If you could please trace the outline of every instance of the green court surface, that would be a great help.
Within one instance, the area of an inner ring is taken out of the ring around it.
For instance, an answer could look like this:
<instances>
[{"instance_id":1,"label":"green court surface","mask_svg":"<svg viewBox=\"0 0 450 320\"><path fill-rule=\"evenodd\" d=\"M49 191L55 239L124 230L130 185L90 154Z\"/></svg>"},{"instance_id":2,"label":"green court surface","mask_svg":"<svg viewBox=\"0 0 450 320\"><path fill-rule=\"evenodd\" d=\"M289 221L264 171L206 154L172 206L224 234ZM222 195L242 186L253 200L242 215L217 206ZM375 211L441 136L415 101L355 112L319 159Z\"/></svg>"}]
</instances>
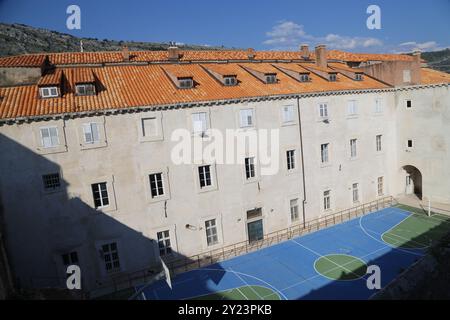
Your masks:
<instances>
[{"instance_id":1,"label":"green court surface","mask_svg":"<svg viewBox=\"0 0 450 320\"><path fill-rule=\"evenodd\" d=\"M358 258L353 256L342 254L334 254L330 255L323 256L316 260L314 266L315 270L320 274L325 277L334 280L354 280L362 277L366 274L367 268L365 262Z\"/></svg>"},{"instance_id":2,"label":"green court surface","mask_svg":"<svg viewBox=\"0 0 450 320\"><path fill-rule=\"evenodd\" d=\"M450 231L450 217L437 213L431 212L431 216L427 216L424 210L404 205L398 205L395 207L411 212L411 215L385 232L382 236L383 241L395 247L410 248L427 248L440 239Z\"/></svg>"},{"instance_id":3,"label":"green court surface","mask_svg":"<svg viewBox=\"0 0 450 320\"><path fill-rule=\"evenodd\" d=\"M203 296L197 297L191 300L280 300L279 295L270 289L265 287L259 286L244 286L232 289Z\"/></svg>"}]
</instances>

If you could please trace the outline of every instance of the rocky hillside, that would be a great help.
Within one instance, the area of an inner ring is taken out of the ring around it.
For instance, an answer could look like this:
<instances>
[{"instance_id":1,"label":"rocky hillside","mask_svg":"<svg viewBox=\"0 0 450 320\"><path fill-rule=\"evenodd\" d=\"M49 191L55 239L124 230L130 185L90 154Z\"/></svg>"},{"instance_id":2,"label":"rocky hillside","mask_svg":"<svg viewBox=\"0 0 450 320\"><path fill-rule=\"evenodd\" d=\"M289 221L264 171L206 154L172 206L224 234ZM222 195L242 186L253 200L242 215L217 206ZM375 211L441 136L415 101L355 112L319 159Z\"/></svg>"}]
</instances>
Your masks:
<instances>
[{"instance_id":1,"label":"rocky hillside","mask_svg":"<svg viewBox=\"0 0 450 320\"><path fill-rule=\"evenodd\" d=\"M450 49L448 48L440 51L428 52L423 52L422 56L427 62L429 66L437 70L444 71L448 73L450 73Z\"/></svg>"},{"instance_id":2,"label":"rocky hillside","mask_svg":"<svg viewBox=\"0 0 450 320\"><path fill-rule=\"evenodd\" d=\"M80 39L83 43L84 51L118 51L126 44L130 50L164 50L168 48L169 43L135 42L121 41L117 41L105 39L101 40L92 38L79 38L71 35L49 30L27 26L20 24L10 24L0 23L0 56L16 55L26 53L49 52L71 52L80 51ZM183 49L206 50L219 50L224 47L214 47L194 45L178 45Z\"/></svg>"}]
</instances>

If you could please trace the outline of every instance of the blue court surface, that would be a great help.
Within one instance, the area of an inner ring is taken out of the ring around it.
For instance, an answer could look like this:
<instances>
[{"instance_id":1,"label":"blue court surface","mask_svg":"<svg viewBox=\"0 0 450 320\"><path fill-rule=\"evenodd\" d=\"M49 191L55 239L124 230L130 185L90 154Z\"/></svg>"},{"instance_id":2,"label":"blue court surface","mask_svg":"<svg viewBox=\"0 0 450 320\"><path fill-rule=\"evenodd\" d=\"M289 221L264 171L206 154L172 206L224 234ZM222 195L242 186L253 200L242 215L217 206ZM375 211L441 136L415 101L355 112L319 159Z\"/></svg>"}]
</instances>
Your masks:
<instances>
[{"instance_id":1,"label":"blue court surface","mask_svg":"<svg viewBox=\"0 0 450 320\"><path fill-rule=\"evenodd\" d=\"M376 288L370 291L367 286L367 278L371 275L366 273L366 267L370 265L378 265L381 271L381 286L384 287L403 271L425 254L426 247L422 244L417 246L397 246L385 241L383 234L400 225L403 221L416 214L397 208L391 207L306 235L302 236L241 256L195 270L180 274L172 278L172 290L165 281L161 280L143 289L139 299L160 300L191 299L214 295L223 292L231 292L235 289L242 293L241 287L253 291L257 299L275 298L283 300L288 299L367 299L377 292ZM356 262L364 264L364 271L357 277L335 279L335 270L346 269L345 264L351 264ZM330 260L331 255L341 257L354 257L343 264L342 260ZM318 266L327 267L327 262L331 267L324 272L318 272ZM433 221L440 217L425 217ZM402 235L393 235L401 240ZM264 290L256 290L252 288L263 288ZM243 294L239 297L248 298ZM319 259L323 264L318 263Z\"/></svg>"}]
</instances>

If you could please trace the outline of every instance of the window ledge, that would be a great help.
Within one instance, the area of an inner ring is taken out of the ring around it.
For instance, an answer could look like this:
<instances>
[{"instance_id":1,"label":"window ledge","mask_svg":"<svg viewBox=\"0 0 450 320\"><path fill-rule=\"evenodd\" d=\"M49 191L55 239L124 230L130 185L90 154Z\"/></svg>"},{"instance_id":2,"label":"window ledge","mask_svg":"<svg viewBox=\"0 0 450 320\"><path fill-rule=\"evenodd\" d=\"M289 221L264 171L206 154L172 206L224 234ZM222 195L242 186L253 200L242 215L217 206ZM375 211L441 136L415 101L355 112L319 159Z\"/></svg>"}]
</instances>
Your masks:
<instances>
[{"instance_id":1,"label":"window ledge","mask_svg":"<svg viewBox=\"0 0 450 320\"><path fill-rule=\"evenodd\" d=\"M101 141L103 142L92 143L88 143L90 144L84 143L80 144L81 150L97 149L100 148L107 147L107 142L105 141Z\"/></svg>"}]
</instances>

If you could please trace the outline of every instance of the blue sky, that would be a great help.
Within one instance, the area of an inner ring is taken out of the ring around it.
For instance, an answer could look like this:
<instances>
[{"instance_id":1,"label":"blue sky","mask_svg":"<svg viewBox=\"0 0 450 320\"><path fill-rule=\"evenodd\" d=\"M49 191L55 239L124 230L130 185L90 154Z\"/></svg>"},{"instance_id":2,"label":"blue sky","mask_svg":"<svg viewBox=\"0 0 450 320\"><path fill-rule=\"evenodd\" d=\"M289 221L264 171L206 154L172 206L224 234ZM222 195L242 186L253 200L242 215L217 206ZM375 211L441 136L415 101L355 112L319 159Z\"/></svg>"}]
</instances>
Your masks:
<instances>
[{"instance_id":1,"label":"blue sky","mask_svg":"<svg viewBox=\"0 0 450 320\"><path fill-rule=\"evenodd\" d=\"M22 23L37 27L41 27L80 36L102 39L129 40L163 42L173 41L181 43L219 45L244 48L251 47L260 50L296 49L300 43L307 43L313 46L319 43L324 43L330 48L359 52L406 52L417 48L426 51L450 47L450 0L432 0L428 1L404 0L389 1L373 0L312 1L290 0L198 0L190 1L170 0L129 0L125 1L87 0L0 0L0 22ZM81 30L67 30L66 25L66 8L71 4L79 5L81 9ZM366 26L367 15L366 10L370 4L378 5L381 10L381 30L369 30Z\"/></svg>"}]
</instances>

